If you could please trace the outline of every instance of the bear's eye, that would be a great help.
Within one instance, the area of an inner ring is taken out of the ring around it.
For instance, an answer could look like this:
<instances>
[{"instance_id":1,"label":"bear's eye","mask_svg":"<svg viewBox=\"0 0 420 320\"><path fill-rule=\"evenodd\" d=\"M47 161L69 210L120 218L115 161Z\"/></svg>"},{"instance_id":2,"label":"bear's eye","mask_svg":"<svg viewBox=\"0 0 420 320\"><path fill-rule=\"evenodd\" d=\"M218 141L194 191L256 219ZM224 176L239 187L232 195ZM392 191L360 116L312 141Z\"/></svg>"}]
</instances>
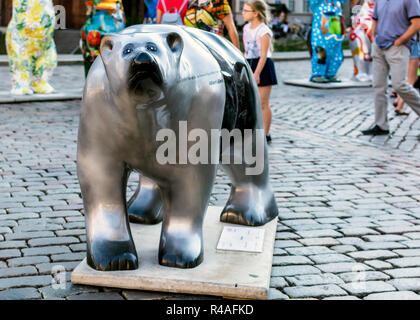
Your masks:
<instances>
[{"instance_id":1,"label":"bear's eye","mask_svg":"<svg viewBox=\"0 0 420 320\"><path fill-rule=\"evenodd\" d=\"M133 52L133 49L131 48L126 48L125 50L124 48L123 54L126 55L127 55Z\"/></svg>"},{"instance_id":2,"label":"bear's eye","mask_svg":"<svg viewBox=\"0 0 420 320\"><path fill-rule=\"evenodd\" d=\"M157 51L157 47L153 44L147 44L146 47L147 50L150 51L156 52Z\"/></svg>"}]
</instances>

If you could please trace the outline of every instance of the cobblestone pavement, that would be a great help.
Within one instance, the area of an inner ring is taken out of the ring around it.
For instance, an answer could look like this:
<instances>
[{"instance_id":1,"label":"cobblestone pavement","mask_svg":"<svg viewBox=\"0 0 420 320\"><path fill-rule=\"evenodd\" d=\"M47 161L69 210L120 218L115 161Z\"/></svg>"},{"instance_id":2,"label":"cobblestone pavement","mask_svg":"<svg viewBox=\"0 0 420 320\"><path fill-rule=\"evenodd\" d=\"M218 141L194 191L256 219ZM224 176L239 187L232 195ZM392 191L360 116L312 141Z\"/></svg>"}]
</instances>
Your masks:
<instances>
[{"instance_id":1,"label":"cobblestone pavement","mask_svg":"<svg viewBox=\"0 0 420 320\"><path fill-rule=\"evenodd\" d=\"M373 118L372 93L370 88L357 89L317 90L281 85L274 87L272 98L273 122L272 130L273 142L270 147L271 178L280 212L275 244L269 299L420 299L420 194L418 157L420 150L416 137L420 132L420 120L411 112L410 116L394 117L390 108L392 137L365 138L358 131L369 126ZM70 273L85 256L86 244L82 203L76 172L76 142L80 101L4 105L0 107L0 299L198 299L206 297L71 285ZM276 62L279 79L305 77L309 75L309 61ZM229 192L229 181L219 170L211 198L211 205L224 205ZM82 85L78 77L84 73L81 67L64 67L65 75L56 74L54 82L60 85L61 78L72 79L66 85ZM51 273L65 267L67 281L62 289L52 285ZM340 75L351 72L352 62L346 59ZM130 194L134 189L134 176L129 185Z\"/></svg>"}]
</instances>

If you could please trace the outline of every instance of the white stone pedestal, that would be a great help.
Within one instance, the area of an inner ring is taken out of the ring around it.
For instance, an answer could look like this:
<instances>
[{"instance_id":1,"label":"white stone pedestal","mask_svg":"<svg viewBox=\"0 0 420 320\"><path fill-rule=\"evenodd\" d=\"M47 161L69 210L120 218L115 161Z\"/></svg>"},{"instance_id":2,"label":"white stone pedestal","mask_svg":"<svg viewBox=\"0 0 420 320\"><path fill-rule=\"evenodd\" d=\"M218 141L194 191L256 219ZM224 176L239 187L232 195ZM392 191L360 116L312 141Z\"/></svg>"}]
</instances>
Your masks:
<instances>
[{"instance_id":1,"label":"white stone pedestal","mask_svg":"<svg viewBox=\"0 0 420 320\"><path fill-rule=\"evenodd\" d=\"M131 271L97 271L89 267L84 259L71 275L71 282L78 284L166 292L197 294L220 296L231 298L246 299L266 299L269 287L274 243L277 223L277 218L262 227L251 227L264 229L262 252L250 252L226 250L217 250L217 245L224 226L243 228L251 228L232 224L220 223L219 218L222 207L208 207L204 224L204 260L201 265L191 269L184 269L165 267L158 264L158 253L161 224L151 226L136 224L130 224L139 258L139 269Z\"/></svg>"},{"instance_id":2,"label":"white stone pedestal","mask_svg":"<svg viewBox=\"0 0 420 320\"><path fill-rule=\"evenodd\" d=\"M291 79L287 80L282 81L287 85L291 85L311 88L324 89L332 89L355 88L359 88L370 87L372 86L372 82L362 82L356 81L349 79L342 79L342 82L330 83L318 83L312 82L308 79Z\"/></svg>"}]
</instances>

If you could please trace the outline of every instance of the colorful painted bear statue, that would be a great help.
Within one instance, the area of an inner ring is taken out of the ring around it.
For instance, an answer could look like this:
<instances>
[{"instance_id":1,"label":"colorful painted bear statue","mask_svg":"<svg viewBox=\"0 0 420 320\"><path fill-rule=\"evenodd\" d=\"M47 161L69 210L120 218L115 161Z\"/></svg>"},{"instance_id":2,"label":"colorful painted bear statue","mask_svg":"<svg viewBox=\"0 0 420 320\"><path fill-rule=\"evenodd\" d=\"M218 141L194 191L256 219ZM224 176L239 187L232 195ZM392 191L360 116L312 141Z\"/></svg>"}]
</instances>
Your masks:
<instances>
[{"instance_id":1,"label":"colorful painted bear statue","mask_svg":"<svg viewBox=\"0 0 420 320\"><path fill-rule=\"evenodd\" d=\"M350 34L350 48L352 53L354 64L354 68L353 79L357 81L372 81L372 59L371 54L372 42L373 40L371 35L372 27L372 16L376 0L365 0L363 5L358 4L352 5L357 14L353 17L352 28Z\"/></svg>"},{"instance_id":2,"label":"colorful painted bear statue","mask_svg":"<svg viewBox=\"0 0 420 320\"><path fill-rule=\"evenodd\" d=\"M125 28L125 18L122 0L90 0L85 2L87 9L87 20L81 31L81 48L84 60L85 70L85 75L87 75L91 66L96 58L99 54L99 48L102 37L106 34L117 32Z\"/></svg>"},{"instance_id":3,"label":"colorful painted bear statue","mask_svg":"<svg viewBox=\"0 0 420 320\"><path fill-rule=\"evenodd\" d=\"M57 64L57 55L56 48L53 37L54 33L55 17L55 13L52 0L13 0L13 11L12 18L8 26L6 36L6 44L12 81L12 88L11 93L16 95L33 94L33 93L46 94L54 92L54 89L48 82Z\"/></svg>"},{"instance_id":4,"label":"colorful painted bear statue","mask_svg":"<svg viewBox=\"0 0 420 320\"><path fill-rule=\"evenodd\" d=\"M310 7L313 13L312 32L311 36L312 54L312 72L310 81L323 83L332 82L339 82L336 75L343 61L342 43L344 39L344 19L342 13L342 4L348 0L310 0Z\"/></svg>"}]
</instances>

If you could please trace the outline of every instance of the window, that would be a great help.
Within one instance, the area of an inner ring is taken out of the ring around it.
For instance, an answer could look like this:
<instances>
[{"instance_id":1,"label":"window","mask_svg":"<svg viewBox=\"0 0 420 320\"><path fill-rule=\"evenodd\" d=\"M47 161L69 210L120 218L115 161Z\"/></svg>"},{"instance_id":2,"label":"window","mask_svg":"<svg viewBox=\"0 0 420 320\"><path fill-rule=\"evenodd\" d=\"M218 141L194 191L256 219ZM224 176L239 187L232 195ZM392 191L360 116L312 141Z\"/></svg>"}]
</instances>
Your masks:
<instances>
[{"instance_id":1,"label":"window","mask_svg":"<svg viewBox=\"0 0 420 320\"><path fill-rule=\"evenodd\" d=\"M289 7L288 9L291 11L289 12L294 12L295 10L295 0L289 0L289 4L288 8Z\"/></svg>"},{"instance_id":2,"label":"window","mask_svg":"<svg viewBox=\"0 0 420 320\"><path fill-rule=\"evenodd\" d=\"M310 12L309 0L304 0L303 3L303 12L307 13Z\"/></svg>"}]
</instances>

